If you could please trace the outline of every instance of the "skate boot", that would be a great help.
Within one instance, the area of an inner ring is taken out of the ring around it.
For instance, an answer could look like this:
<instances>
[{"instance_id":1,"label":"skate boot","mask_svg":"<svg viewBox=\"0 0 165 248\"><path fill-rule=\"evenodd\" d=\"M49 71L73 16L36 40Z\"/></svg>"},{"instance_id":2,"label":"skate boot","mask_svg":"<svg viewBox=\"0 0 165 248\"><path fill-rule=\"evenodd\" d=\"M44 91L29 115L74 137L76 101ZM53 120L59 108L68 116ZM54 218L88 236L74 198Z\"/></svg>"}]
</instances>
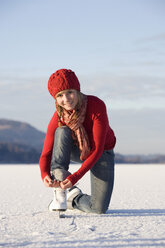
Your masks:
<instances>
[{"instance_id":1,"label":"skate boot","mask_svg":"<svg viewBox=\"0 0 165 248\"><path fill-rule=\"evenodd\" d=\"M74 186L68 190L67 195L67 208L73 210L74 209L73 206L73 201L76 196L81 193L83 192L78 188L79 187Z\"/></svg>"},{"instance_id":2,"label":"skate boot","mask_svg":"<svg viewBox=\"0 0 165 248\"><path fill-rule=\"evenodd\" d=\"M51 202L48 207L49 211L66 211L67 207L66 191L62 189L59 186L58 188L54 188L53 193L54 193L54 197L52 201Z\"/></svg>"}]
</instances>

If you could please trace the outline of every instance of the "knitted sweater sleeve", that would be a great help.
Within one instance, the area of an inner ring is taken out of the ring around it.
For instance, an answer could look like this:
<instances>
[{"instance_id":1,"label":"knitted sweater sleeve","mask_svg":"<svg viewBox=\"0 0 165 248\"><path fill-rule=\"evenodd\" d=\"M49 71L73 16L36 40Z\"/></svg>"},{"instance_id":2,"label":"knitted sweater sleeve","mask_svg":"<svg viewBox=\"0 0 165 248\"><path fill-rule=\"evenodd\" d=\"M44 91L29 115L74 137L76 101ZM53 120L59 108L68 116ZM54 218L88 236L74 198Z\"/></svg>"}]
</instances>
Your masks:
<instances>
[{"instance_id":1,"label":"knitted sweater sleeve","mask_svg":"<svg viewBox=\"0 0 165 248\"><path fill-rule=\"evenodd\" d=\"M67 177L67 179L71 181L73 186L88 170L90 170L92 166L96 163L103 153L106 136L106 135L109 125L106 109L106 107L103 101L99 100L101 101L95 103L94 106L91 106L91 110L92 114L91 115L93 123L93 127L91 131L92 131L93 137L93 145L92 150L90 154L86 160L83 163L79 170L77 171L73 174Z\"/></svg>"},{"instance_id":2,"label":"knitted sweater sleeve","mask_svg":"<svg viewBox=\"0 0 165 248\"><path fill-rule=\"evenodd\" d=\"M54 141L54 137L55 131L58 126L58 116L56 111L49 123L46 134L43 148L39 163L41 174L42 179L46 178L45 177L45 176L50 175L50 167L52 154Z\"/></svg>"}]
</instances>

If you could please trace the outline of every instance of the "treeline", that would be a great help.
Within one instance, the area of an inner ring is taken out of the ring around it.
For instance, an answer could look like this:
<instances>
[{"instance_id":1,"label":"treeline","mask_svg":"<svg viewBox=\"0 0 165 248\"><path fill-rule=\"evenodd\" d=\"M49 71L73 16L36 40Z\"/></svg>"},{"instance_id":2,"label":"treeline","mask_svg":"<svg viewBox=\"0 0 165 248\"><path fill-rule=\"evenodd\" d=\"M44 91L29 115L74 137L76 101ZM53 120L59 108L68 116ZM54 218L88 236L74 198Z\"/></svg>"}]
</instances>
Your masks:
<instances>
[{"instance_id":1,"label":"treeline","mask_svg":"<svg viewBox=\"0 0 165 248\"><path fill-rule=\"evenodd\" d=\"M38 163L40 156L40 152L38 151L34 148L21 144L4 143L0 143L0 163L3 164L10 164L29 163Z\"/></svg>"},{"instance_id":2,"label":"treeline","mask_svg":"<svg viewBox=\"0 0 165 248\"><path fill-rule=\"evenodd\" d=\"M41 153L42 152L37 149L33 148L33 147L22 144L6 143L2 143L1 141L0 146L0 163L3 164L11 164L30 163L30 164L34 163L38 163ZM116 152L115 157L115 162L118 164L138 164L161 163L165 163L165 155L122 155Z\"/></svg>"},{"instance_id":3,"label":"treeline","mask_svg":"<svg viewBox=\"0 0 165 248\"><path fill-rule=\"evenodd\" d=\"M41 153L45 137L45 133L38 130L32 126L27 123L16 121L4 119L0 119L0 163L14 163L12 164L19 163L38 163ZM115 157L116 163L122 164L129 163L133 164L152 163L165 163L165 155L123 155L116 152Z\"/></svg>"},{"instance_id":4,"label":"treeline","mask_svg":"<svg viewBox=\"0 0 165 248\"><path fill-rule=\"evenodd\" d=\"M128 163L133 164L141 164L145 163L143 164L156 163L163 163L161 164L165 163L165 155L157 154L141 155L123 155L116 153L115 158L116 163L123 164L125 163L130 164Z\"/></svg>"}]
</instances>

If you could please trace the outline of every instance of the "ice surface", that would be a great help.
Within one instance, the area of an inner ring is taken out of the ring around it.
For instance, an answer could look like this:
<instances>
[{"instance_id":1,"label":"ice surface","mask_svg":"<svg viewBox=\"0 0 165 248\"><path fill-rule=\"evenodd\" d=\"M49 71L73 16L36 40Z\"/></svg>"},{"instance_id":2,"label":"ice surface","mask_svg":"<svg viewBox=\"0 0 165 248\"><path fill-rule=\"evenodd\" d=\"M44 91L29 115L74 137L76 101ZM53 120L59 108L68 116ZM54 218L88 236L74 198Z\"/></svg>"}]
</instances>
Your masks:
<instances>
[{"instance_id":1,"label":"ice surface","mask_svg":"<svg viewBox=\"0 0 165 248\"><path fill-rule=\"evenodd\" d=\"M59 218L57 212L48 212L47 207L52 197L52 190L45 187L41 181L39 169L37 165L0 165L0 247L33 247L37 248L56 247L116 247L165 247L165 173L165 165L116 165L115 178L115 185L110 207L105 215L87 214L77 211L68 210L65 212L66 218ZM90 193L90 181L89 172L79 182L78 186L86 193ZM71 165L71 171L76 171L79 165Z\"/></svg>"}]
</instances>

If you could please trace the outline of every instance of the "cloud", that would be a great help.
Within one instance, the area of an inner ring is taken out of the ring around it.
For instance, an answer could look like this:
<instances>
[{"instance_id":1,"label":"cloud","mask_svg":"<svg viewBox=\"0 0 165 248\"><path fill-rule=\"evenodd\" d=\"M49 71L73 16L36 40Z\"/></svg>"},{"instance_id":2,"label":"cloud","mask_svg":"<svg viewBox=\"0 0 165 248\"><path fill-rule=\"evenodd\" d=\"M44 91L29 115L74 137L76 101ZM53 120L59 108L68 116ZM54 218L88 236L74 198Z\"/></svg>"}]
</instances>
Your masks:
<instances>
[{"instance_id":1,"label":"cloud","mask_svg":"<svg viewBox=\"0 0 165 248\"><path fill-rule=\"evenodd\" d=\"M101 98L106 103L108 107L115 109L128 109L135 108L133 109L150 108L163 108L165 105L165 78L161 77L156 77L145 75L138 76L132 75L117 75L108 73L87 75L81 75L80 77L81 89L83 93L95 95ZM50 97L47 88L47 78L41 77L5 77L7 78L0 77L0 84L1 90L0 92L1 106L5 105L13 108L13 104L19 106L20 109L22 106L22 104L29 109L30 105L34 109L33 103L36 102L41 106L45 106L45 101L47 102Z\"/></svg>"},{"instance_id":2,"label":"cloud","mask_svg":"<svg viewBox=\"0 0 165 248\"><path fill-rule=\"evenodd\" d=\"M46 79L43 77L34 77L18 76L12 75L14 76L1 76L0 79L0 85L1 89L0 96L2 93L7 95L16 94L24 94L28 95L28 93L33 94L39 94L44 93L45 89L47 86L47 79Z\"/></svg>"},{"instance_id":3,"label":"cloud","mask_svg":"<svg viewBox=\"0 0 165 248\"><path fill-rule=\"evenodd\" d=\"M161 77L156 77L144 75L145 76L126 75L114 76L108 75L102 74L104 75L96 75L89 78L85 78L81 80L83 90L88 89L88 92L91 93L93 92L97 94L102 95L105 97L110 97L114 99L129 99L129 100L137 98L140 99L144 98L157 97L164 97L165 95L165 78Z\"/></svg>"},{"instance_id":4,"label":"cloud","mask_svg":"<svg viewBox=\"0 0 165 248\"><path fill-rule=\"evenodd\" d=\"M121 110L109 110L108 112L110 123L116 134L117 139L116 152L125 153L125 154L132 153L136 154L140 153L143 154L156 153L160 153L164 154L165 138L164 126L165 120L165 109L149 109L145 108L140 110L129 109Z\"/></svg>"},{"instance_id":5,"label":"cloud","mask_svg":"<svg viewBox=\"0 0 165 248\"><path fill-rule=\"evenodd\" d=\"M136 66L140 65L145 66L164 66L165 62L165 44L165 33L160 33L156 35L148 36L144 37L133 42L132 47L132 48L128 50L128 53L131 58L133 64L137 63L136 64ZM163 71L164 71L163 67L162 70Z\"/></svg>"},{"instance_id":6,"label":"cloud","mask_svg":"<svg viewBox=\"0 0 165 248\"><path fill-rule=\"evenodd\" d=\"M164 42L165 40L165 33L159 33L159 34L146 37L145 37L141 39L137 40L137 43L143 43L154 42L158 43L156 42Z\"/></svg>"}]
</instances>

